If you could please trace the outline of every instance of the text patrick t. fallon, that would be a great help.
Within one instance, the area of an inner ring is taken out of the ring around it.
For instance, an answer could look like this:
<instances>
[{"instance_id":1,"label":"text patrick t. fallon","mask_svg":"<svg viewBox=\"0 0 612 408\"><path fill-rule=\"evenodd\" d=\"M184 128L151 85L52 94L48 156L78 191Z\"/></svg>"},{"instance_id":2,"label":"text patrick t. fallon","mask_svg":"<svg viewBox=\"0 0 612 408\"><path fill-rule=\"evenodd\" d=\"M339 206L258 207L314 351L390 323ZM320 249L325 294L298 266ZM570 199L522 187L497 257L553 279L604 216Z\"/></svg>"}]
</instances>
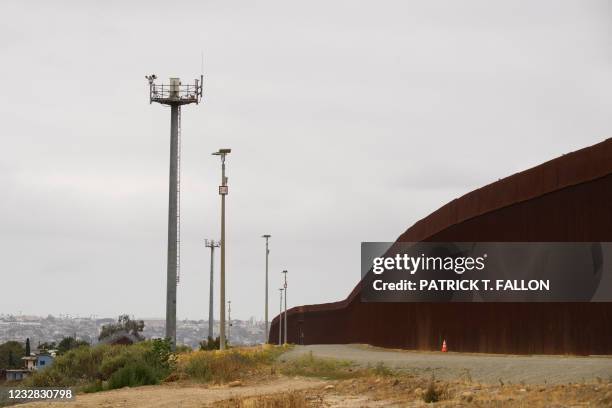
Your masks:
<instances>
[{"instance_id":1,"label":"text patrick t. fallon","mask_svg":"<svg viewBox=\"0 0 612 408\"><path fill-rule=\"evenodd\" d=\"M409 280L404 279L394 282L386 282L382 280L374 280L372 284L374 290L379 291L484 291L550 291L550 280L490 280L486 279L474 280L460 279L462 280L436 279L428 280L424 279L418 280Z\"/></svg>"}]
</instances>

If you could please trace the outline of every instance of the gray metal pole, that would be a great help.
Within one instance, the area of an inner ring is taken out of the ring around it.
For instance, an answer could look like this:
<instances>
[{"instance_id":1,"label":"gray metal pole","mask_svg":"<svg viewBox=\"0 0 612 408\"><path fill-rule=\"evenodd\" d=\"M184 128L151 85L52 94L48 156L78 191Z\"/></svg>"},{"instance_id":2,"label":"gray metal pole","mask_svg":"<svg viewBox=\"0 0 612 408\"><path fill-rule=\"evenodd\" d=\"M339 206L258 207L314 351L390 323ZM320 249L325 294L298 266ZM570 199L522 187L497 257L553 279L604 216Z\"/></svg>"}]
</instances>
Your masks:
<instances>
[{"instance_id":1,"label":"gray metal pole","mask_svg":"<svg viewBox=\"0 0 612 408\"><path fill-rule=\"evenodd\" d=\"M227 341L230 345L231 343L231 325L232 327L231 318L231 301L228 301L228 310L227 337Z\"/></svg>"},{"instance_id":2,"label":"gray metal pole","mask_svg":"<svg viewBox=\"0 0 612 408\"><path fill-rule=\"evenodd\" d=\"M279 316L279 343L278 341L279 346L282 345L282 314L283 294L283 288L281 288L279 289L280 293L280 297Z\"/></svg>"},{"instance_id":3,"label":"gray metal pole","mask_svg":"<svg viewBox=\"0 0 612 408\"><path fill-rule=\"evenodd\" d=\"M177 266L177 218L178 214L177 195L178 171L178 112L180 108L177 104L171 104L171 132L170 155L169 194L168 235L167 268L167 291L166 314L166 329L165 336L171 340L172 351L176 349L176 322Z\"/></svg>"},{"instance_id":4,"label":"gray metal pole","mask_svg":"<svg viewBox=\"0 0 612 408\"><path fill-rule=\"evenodd\" d=\"M285 344L289 343L288 342L287 333L287 270L283 270L284 276L284 307L285 305L284 312L284 336Z\"/></svg>"},{"instance_id":5,"label":"gray metal pole","mask_svg":"<svg viewBox=\"0 0 612 408\"><path fill-rule=\"evenodd\" d=\"M226 322L225 315L225 194L221 194L221 240L220 244L221 248L220 283L220 348L223 351L226 347L225 326ZM222 185L226 187L225 168L225 155L221 155L222 165Z\"/></svg>"},{"instance_id":6,"label":"gray metal pole","mask_svg":"<svg viewBox=\"0 0 612 408\"><path fill-rule=\"evenodd\" d=\"M214 323L214 305L213 301L214 297L214 254L215 242L211 240L210 245L211 252L210 271L210 277L209 300L209 322L208 337L214 340L214 329L213 331Z\"/></svg>"},{"instance_id":7,"label":"gray metal pole","mask_svg":"<svg viewBox=\"0 0 612 408\"><path fill-rule=\"evenodd\" d=\"M178 239L180 229L179 224L180 210L179 206L180 158L180 118L181 106L193 103L197 104L201 101L203 76L199 82L196 78L194 86L182 86L179 78L170 78L170 85L164 89L164 85L159 86L155 84L156 74L146 75L149 85L149 97L150 103L158 103L171 106L170 170L169 177L168 239L167 264L166 324L165 331L166 338L170 339L172 351L176 350L176 320L177 284L180 249ZM163 92L166 88L170 92Z\"/></svg>"},{"instance_id":8,"label":"gray metal pole","mask_svg":"<svg viewBox=\"0 0 612 408\"><path fill-rule=\"evenodd\" d=\"M266 257L265 280L265 334L264 343L268 343L269 329L268 300L268 291L269 287L268 278L269 254L269 243L268 241L271 236L267 234L262 236L266 239Z\"/></svg>"}]
</instances>

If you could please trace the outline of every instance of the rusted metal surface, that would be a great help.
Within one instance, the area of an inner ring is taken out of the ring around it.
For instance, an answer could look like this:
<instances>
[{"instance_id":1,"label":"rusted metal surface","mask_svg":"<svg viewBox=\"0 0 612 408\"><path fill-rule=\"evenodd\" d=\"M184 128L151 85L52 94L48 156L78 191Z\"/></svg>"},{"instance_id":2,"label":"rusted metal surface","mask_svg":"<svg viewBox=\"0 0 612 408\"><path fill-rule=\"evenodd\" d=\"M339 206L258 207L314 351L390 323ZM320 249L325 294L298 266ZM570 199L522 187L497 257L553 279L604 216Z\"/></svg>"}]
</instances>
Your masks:
<instances>
[{"instance_id":1,"label":"rusted metal surface","mask_svg":"<svg viewBox=\"0 0 612 408\"><path fill-rule=\"evenodd\" d=\"M345 300L333 303L295 307L288 311L288 342L307 344L342 343L366 343L379 346L425 350L438 350L445 338L451 351L527 354L612 354L612 303L361 303L360 282ZM424 241L452 242L458 241L523 242L550 241L584 242L599 241L612 241L612 138L601 143L563 156L476 190L447 204L409 228L398 240L407 242ZM269 340L273 343L278 342L278 315L272 322Z\"/></svg>"}]
</instances>

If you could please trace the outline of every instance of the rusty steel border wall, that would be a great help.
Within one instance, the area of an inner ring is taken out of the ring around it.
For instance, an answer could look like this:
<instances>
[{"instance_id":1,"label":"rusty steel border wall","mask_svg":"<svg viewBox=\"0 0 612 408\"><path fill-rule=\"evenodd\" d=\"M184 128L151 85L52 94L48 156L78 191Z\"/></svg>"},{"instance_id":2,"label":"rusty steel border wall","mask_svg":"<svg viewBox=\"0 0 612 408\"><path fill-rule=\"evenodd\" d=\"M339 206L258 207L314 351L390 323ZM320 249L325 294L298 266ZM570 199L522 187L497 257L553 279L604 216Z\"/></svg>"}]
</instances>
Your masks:
<instances>
[{"instance_id":1,"label":"rusty steel border wall","mask_svg":"<svg viewBox=\"0 0 612 408\"><path fill-rule=\"evenodd\" d=\"M295 307L288 311L288 338L290 343L304 344L365 343L378 346L422 350L439 350L442 339L446 339L451 351L524 354L612 354L612 303L360 303L360 281L347 298L339 302ZM601 143L573 152L480 188L452 201L416 223L399 237L397 241L410 242L424 241L441 242L459 241L510 242L563 241L572 242L612 241L612 138ZM269 342L278 343L278 315L270 325Z\"/></svg>"}]
</instances>

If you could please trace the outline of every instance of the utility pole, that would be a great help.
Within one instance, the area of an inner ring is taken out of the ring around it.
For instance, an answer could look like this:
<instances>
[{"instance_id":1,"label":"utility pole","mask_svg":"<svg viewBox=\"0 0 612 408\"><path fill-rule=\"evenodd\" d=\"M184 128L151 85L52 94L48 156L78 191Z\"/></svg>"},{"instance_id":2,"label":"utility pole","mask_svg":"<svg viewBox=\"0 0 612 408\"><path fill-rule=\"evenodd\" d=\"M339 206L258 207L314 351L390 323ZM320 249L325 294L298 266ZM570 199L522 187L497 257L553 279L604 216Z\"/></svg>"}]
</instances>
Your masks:
<instances>
[{"instance_id":1,"label":"utility pole","mask_svg":"<svg viewBox=\"0 0 612 408\"><path fill-rule=\"evenodd\" d=\"M214 323L214 305L213 301L214 297L214 259L214 249L220 246L218 241L211 240L205 239L205 246L210 248L211 252L210 261L210 277L209 300L209 319L208 337L214 340L214 333L213 329Z\"/></svg>"},{"instance_id":2,"label":"utility pole","mask_svg":"<svg viewBox=\"0 0 612 408\"><path fill-rule=\"evenodd\" d=\"M232 300L228 301L228 318L227 337L227 342L231 344L230 333L232 324L231 317L231 301Z\"/></svg>"},{"instance_id":3,"label":"utility pole","mask_svg":"<svg viewBox=\"0 0 612 408\"><path fill-rule=\"evenodd\" d=\"M285 344L289 343L288 342L287 333L287 274L288 270L283 270L284 278L284 336Z\"/></svg>"},{"instance_id":4,"label":"utility pole","mask_svg":"<svg viewBox=\"0 0 612 408\"><path fill-rule=\"evenodd\" d=\"M282 344L282 314L283 294L283 288L281 288L279 289L280 293L280 297L279 316L279 341L278 345L281 346Z\"/></svg>"},{"instance_id":5,"label":"utility pole","mask_svg":"<svg viewBox=\"0 0 612 408\"><path fill-rule=\"evenodd\" d=\"M272 235L266 234L262 236L266 241L266 252L265 275L265 334L264 343L267 343L267 339L269 335L269 327L268 304L268 290L269 286L268 281L269 252L269 239Z\"/></svg>"},{"instance_id":6,"label":"utility pole","mask_svg":"<svg viewBox=\"0 0 612 408\"><path fill-rule=\"evenodd\" d=\"M220 288L220 349L223 350L226 348L225 325L226 324L225 317L225 250L226 246L225 237L225 197L228 193L227 178L225 175L225 163L226 155L230 153L232 149L225 148L211 154L221 156L222 170L222 175L221 184L219 187L219 193L221 196L221 239L220 241L221 257Z\"/></svg>"},{"instance_id":7,"label":"utility pole","mask_svg":"<svg viewBox=\"0 0 612 408\"><path fill-rule=\"evenodd\" d=\"M180 78L170 78L168 85L158 85L154 83L158 76L153 74L145 77L149 81L150 103L154 102L171 107L169 191L168 223L167 276L166 309L166 318L165 337L171 339L171 348L174 352L176 345L176 320L177 286L179 281L180 263L180 162L181 106L193 103L197 104L201 101L203 76L199 80L195 78L194 85L182 85Z\"/></svg>"}]
</instances>

